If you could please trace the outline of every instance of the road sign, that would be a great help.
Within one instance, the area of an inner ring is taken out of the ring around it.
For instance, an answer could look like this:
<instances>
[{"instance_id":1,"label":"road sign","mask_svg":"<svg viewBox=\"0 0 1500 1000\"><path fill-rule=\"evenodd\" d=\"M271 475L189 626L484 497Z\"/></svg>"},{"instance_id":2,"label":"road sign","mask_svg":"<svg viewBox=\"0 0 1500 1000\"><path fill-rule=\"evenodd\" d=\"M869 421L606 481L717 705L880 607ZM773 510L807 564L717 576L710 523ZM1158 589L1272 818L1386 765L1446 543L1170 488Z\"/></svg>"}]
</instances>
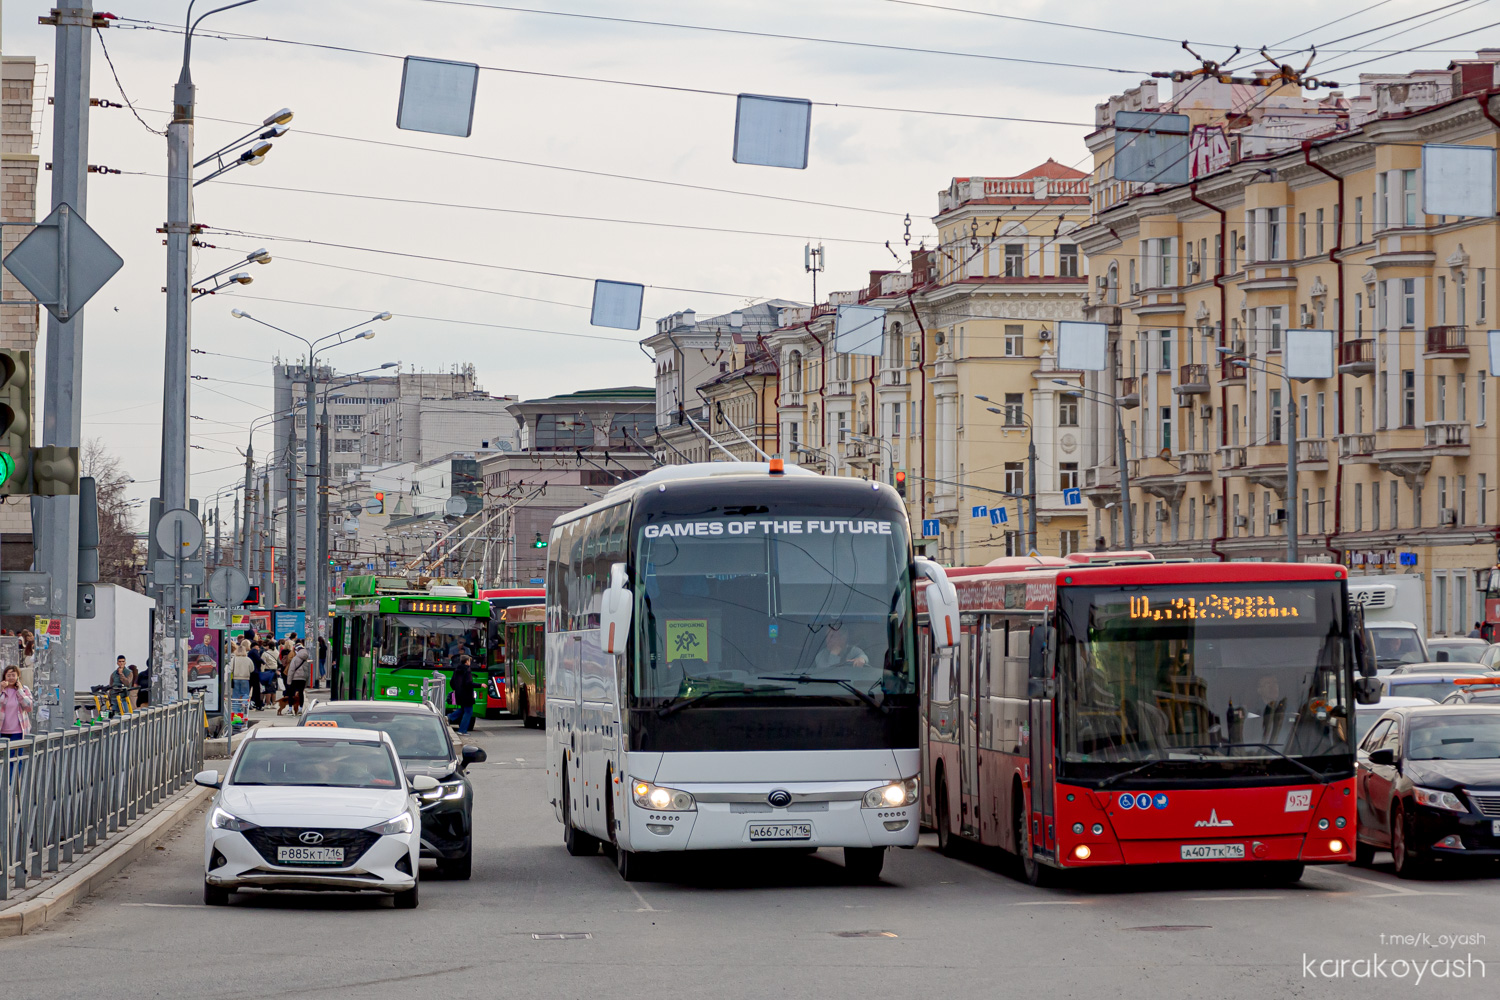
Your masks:
<instances>
[{"instance_id":1,"label":"road sign","mask_svg":"<svg viewBox=\"0 0 1500 1000\"><path fill-rule=\"evenodd\" d=\"M346 536L358 536L360 525L358 519L351 517L342 522L342 530Z\"/></svg>"},{"instance_id":2,"label":"road sign","mask_svg":"<svg viewBox=\"0 0 1500 1000\"><path fill-rule=\"evenodd\" d=\"M235 567L220 567L214 571L209 580L208 587L210 598L217 604L224 607L233 607L242 605L250 590L249 579L243 571Z\"/></svg>"},{"instance_id":3,"label":"road sign","mask_svg":"<svg viewBox=\"0 0 1500 1000\"><path fill-rule=\"evenodd\" d=\"M983 519L989 516L989 508L985 505L976 505L971 508L971 517Z\"/></svg>"},{"instance_id":4,"label":"road sign","mask_svg":"<svg viewBox=\"0 0 1500 1000\"><path fill-rule=\"evenodd\" d=\"M204 533L202 525L198 518L188 510L174 509L163 514L157 526L155 540L162 551L170 556L174 554L184 558L195 555L201 546L204 539Z\"/></svg>"},{"instance_id":5,"label":"road sign","mask_svg":"<svg viewBox=\"0 0 1500 1000\"><path fill-rule=\"evenodd\" d=\"M457 496L450 496L445 503L445 513L449 516L458 517L467 512L468 504L464 497Z\"/></svg>"},{"instance_id":6,"label":"road sign","mask_svg":"<svg viewBox=\"0 0 1500 1000\"><path fill-rule=\"evenodd\" d=\"M1008 524L1008 512L1006 508L1002 507L992 507L989 512L992 525Z\"/></svg>"},{"instance_id":7,"label":"road sign","mask_svg":"<svg viewBox=\"0 0 1500 1000\"><path fill-rule=\"evenodd\" d=\"M173 559L156 559L152 566L153 580L158 586L167 587L176 583L177 564ZM206 566L201 560L183 560L181 564L182 583L187 586L196 586L204 584L206 580Z\"/></svg>"},{"instance_id":8,"label":"road sign","mask_svg":"<svg viewBox=\"0 0 1500 1000\"><path fill-rule=\"evenodd\" d=\"M4 258L4 265L51 314L61 322L68 322L84 305L123 266L123 261L68 203L62 203Z\"/></svg>"},{"instance_id":9,"label":"road sign","mask_svg":"<svg viewBox=\"0 0 1500 1000\"><path fill-rule=\"evenodd\" d=\"M922 537L926 538L931 537L938 537L940 534L940 523L939 519L924 519L922 522Z\"/></svg>"},{"instance_id":10,"label":"road sign","mask_svg":"<svg viewBox=\"0 0 1500 1000\"><path fill-rule=\"evenodd\" d=\"M1081 490L1077 488L1068 488L1063 490L1063 501L1066 506L1080 505L1082 502Z\"/></svg>"},{"instance_id":11,"label":"road sign","mask_svg":"<svg viewBox=\"0 0 1500 1000\"><path fill-rule=\"evenodd\" d=\"M363 506L365 512L372 514L378 514L382 512L384 504L382 499L378 497L370 497L365 500Z\"/></svg>"}]
</instances>

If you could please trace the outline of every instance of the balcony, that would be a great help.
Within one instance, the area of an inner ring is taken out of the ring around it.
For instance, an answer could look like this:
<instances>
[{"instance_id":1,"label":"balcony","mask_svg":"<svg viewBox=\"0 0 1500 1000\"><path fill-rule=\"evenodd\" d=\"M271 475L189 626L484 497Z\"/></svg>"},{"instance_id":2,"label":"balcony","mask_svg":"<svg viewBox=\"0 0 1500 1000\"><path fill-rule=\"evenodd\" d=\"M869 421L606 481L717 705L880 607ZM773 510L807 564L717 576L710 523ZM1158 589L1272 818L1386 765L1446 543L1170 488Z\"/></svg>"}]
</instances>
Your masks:
<instances>
[{"instance_id":1,"label":"balcony","mask_svg":"<svg viewBox=\"0 0 1500 1000\"><path fill-rule=\"evenodd\" d=\"M1375 343L1373 339L1360 339L1344 342L1339 347L1339 360L1338 371L1342 374L1357 375L1365 375L1373 373L1375 369Z\"/></svg>"},{"instance_id":2,"label":"balcony","mask_svg":"<svg viewBox=\"0 0 1500 1000\"><path fill-rule=\"evenodd\" d=\"M1235 364L1236 361L1240 361L1245 359L1231 356L1226 356L1219 361L1221 383L1228 384L1244 384L1246 368Z\"/></svg>"},{"instance_id":3,"label":"balcony","mask_svg":"<svg viewBox=\"0 0 1500 1000\"><path fill-rule=\"evenodd\" d=\"M1467 358L1469 354L1466 333L1466 326L1458 325L1456 326L1434 326L1427 329L1425 354L1429 356Z\"/></svg>"},{"instance_id":4,"label":"balcony","mask_svg":"<svg viewBox=\"0 0 1500 1000\"><path fill-rule=\"evenodd\" d=\"M881 385L888 386L902 386L907 384L907 373L905 369L897 368L886 368L881 370Z\"/></svg>"},{"instance_id":5,"label":"balcony","mask_svg":"<svg viewBox=\"0 0 1500 1000\"><path fill-rule=\"evenodd\" d=\"M827 395L831 397L846 396L851 396L851 379L834 379L829 382Z\"/></svg>"},{"instance_id":6,"label":"balcony","mask_svg":"<svg viewBox=\"0 0 1500 1000\"><path fill-rule=\"evenodd\" d=\"M1140 405L1140 385L1141 379L1137 376L1119 378L1119 388L1117 394L1117 404L1124 408L1134 408Z\"/></svg>"},{"instance_id":7,"label":"balcony","mask_svg":"<svg viewBox=\"0 0 1500 1000\"><path fill-rule=\"evenodd\" d=\"M952 492L934 494L929 509L931 516L940 518L957 516L957 494Z\"/></svg>"},{"instance_id":8,"label":"balcony","mask_svg":"<svg viewBox=\"0 0 1500 1000\"><path fill-rule=\"evenodd\" d=\"M1424 427L1425 447L1436 450L1439 454L1468 456L1469 452L1471 428L1469 422L1454 422L1441 421L1426 423Z\"/></svg>"},{"instance_id":9,"label":"balcony","mask_svg":"<svg viewBox=\"0 0 1500 1000\"><path fill-rule=\"evenodd\" d=\"M1317 464L1326 465L1328 458L1328 442L1323 439L1302 439L1297 442L1297 458L1299 465L1313 465Z\"/></svg>"},{"instance_id":10,"label":"balcony","mask_svg":"<svg viewBox=\"0 0 1500 1000\"><path fill-rule=\"evenodd\" d=\"M1207 451L1185 451L1178 454L1180 475L1187 476L1194 476L1211 474L1213 470L1211 453Z\"/></svg>"},{"instance_id":11,"label":"balcony","mask_svg":"<svg viewBox=\"0 0 1500 1000\"><path fill-rule=\"evenodd\" d=\"M1337 436L1338 448L1340 461L1368 461L1372 460L1376 445L1376 435L1372 433L1356 433Z\"/></svg>"},{"instance_id":12,"label":"balcony","mask_svg":"<svg viewBox=\"0 0 1500 1000\"><path fill-rule=\"evenodd\" d=\"M1180 367L1179 374L1179 384L1174 388L1174 392L1182 396L1205 394L1209 391L1208 372L1208 364L1185 364Z\"/></svg>"},{"instance_id":13,"label":"balcony","mask_svg":"<svg viewBox=\"0 0 1500 1000\"><path fill-rule=\"evenodd\" d=\"M1246 463L1247 449L1243 446L1223 446L1219 448L1220 464L1221 471L1225 469L1240 469L1245 467Z\"/></svg>"}]
</instances>

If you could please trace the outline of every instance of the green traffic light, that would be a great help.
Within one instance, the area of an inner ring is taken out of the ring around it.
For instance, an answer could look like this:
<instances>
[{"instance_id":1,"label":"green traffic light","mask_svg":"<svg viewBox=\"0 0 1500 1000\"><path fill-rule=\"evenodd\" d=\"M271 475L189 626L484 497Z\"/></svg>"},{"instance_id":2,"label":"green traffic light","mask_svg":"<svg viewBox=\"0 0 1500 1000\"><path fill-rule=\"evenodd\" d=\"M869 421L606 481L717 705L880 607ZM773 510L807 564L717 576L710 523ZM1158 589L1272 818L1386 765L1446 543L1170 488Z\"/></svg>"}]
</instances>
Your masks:
<instances>
[{"instance_id":1,"label":"green traffic light","mask_svg":"<svg viewBox=\"0 0 1500 1000\"><path fill-rule=\"evenodd\" d=\"M0 452L0 487L9 481L15 470L16 463L13 457L6 453Z\"/></svg>"}]
</instances>

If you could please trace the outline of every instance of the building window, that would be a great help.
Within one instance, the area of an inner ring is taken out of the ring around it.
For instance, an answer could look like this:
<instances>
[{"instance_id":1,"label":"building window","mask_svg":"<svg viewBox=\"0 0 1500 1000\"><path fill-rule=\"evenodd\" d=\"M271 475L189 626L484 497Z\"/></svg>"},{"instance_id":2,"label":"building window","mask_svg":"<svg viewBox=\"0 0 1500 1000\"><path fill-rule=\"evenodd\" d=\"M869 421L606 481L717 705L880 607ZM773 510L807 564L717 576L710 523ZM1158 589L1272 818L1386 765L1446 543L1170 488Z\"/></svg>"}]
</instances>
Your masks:
<instances>
[{"instance_id":1,"label":"building window","mask_svg":"<svg viewBox=\"0 0 1500 1000\"><path fill-rule=\"evenodd\" d=\"M1297 256L1300 258L1307 256L1307 220L1306 213L1299 213L1297 219L1297 233L1298 247Z\"/></svg>"},{"instance_id":2,"label":"building window","mask_svg":"<svg viewBox=\"0 0 1500 1000\"><path fill-rule=\"evenodd\" d=\"M1458 475L1457 480L1457 495L1456 500L1457 524L1462 525L1467 524L1467 475Z\"/></svg>"},{"instance_id":3,"label":"building window","mask_svg":"<svg viewBox=\"0 0 1500 1000\"><path fill-rule=\"evenodd\" d=\"M1156 241L1156 252L1158 265L1156 277L1158 287L1169 287L1175 285L1176 243L1176 238L1163 238Z\"/></svg>"},{"instance_id":4,"label":"building window","mask_svg":"<svg viewBox=\"0 0 1500 1000\"><path fill-rule=\"evenodd\" d=\"M803 392L803 360L801 352L793 350L790 354L788 360L788 387L791 392Z\"/></svg>"},{"instance_id":5,"label":"building window","mask_svg":"<svg viewBox=\"0 0 1500 1000\"><path fill-rule=\"evenodd\" d=\"M1388 196L1388 175L1384 172L1379 172L1376 179L1377 186L1374 209L1375 211L1374 228L1377 233L1387 226L1389 197Z\"/></svg>"},{"instance_id":6,"label":"building window","mask_svg":"<svg viewBox=\"0 0 1500 1000\"><path fill-rule=\"evenodd\" d=\"M902 403L892 403L891 418L891 437L900 437L902 433Z\"/></svg>"},{"instance_id":7,"label":"building window","mask_svg":"<svg viewBox=\"0 0 1500 1000\"><path fill-rule=\"evenodd\" d=\"M1280 443L1284 441L1282 426L1283 415L1282 410L1282 391L1278 389L1271 389L1269 393L1270 405L1270 439L1272 443Z\"/></svg>"},{"instance_id":8,"label":"building window","mask_svg":"<svg viewBox=\"0 0 1500 1000\"><path fill-rule=\"evenodd\" d=\"M334 414L334 428L338 431L360 432L363 428L363 418L361 414ZM299 427L303 420L299 416Z\"/></svg>"},{"instance_id":9,"label":"building window","mask_svg":"<svg viewBox=\"0 0 1500 1000\"><path fill-rule=\"evenodd\" d=\"M1402 311L1402 317L1401 324L1404 329L1414 327L1416 318L1416 279L1412 278L1401 279Z\"/></svg>"},{"instance_id":10,"label":"building window","mask_svg":"<svg viewBox=\"0 0 1500 1000\"><path fill-rule=\"evenodd\" d=\"M1009 557L1015 557L1023 554L1019 539L1019 532L1015 531L1006 531L1004 535L1005 551L1005 555Z\"/></svg>"},{"instance_id":11,"label":"building window","mask_svg":"<svg viewBox=\"0 0 1500 1000\"><path fill-rule=\"evenodd\" d=\"M1271 307L1268 309L1270 330L1270 350L1275 351L1281 350L1282 342L1282 307Z\"/></svg>"},{"instance_id":12,"label":"building window","mask_svg":"<svg viewBox=\"0 0 1500 1000\"><path fill-rule=\"evenodd\" d=\"M1487 474L1480 473L1477 479L1478 503L1478 523L1482 525L1488 523L1487 482Z\"/></svg>"},{"instance_id":13,"label":"building window","mask_svg":"<svg viewBox=\"0 0 1500 1000\"><path fill-rule=\"evenodd\" d=\"M1434 575L1434 622L1435 630L1441 633L1448 631L1448 602L1447 585L1448 581L1446 575Z\"/></svg>"},{"instance_id":14,"label":"building window","mask_svg":"<svg viewBox=\"0 0 1500 1000\"><path fill-rule=\"evenodd\" d=\"M1073 278L1078 277L1078 267L1079 259L1078 248L1076 244L1063 244L1059 246L1058 277Z\"/></svg>"},{"instance_id":15,"label":"building window","mask_svg":"<svg viewBox=\"0 0 1500 1000\"><path fill-rule=\"evenodd\" d=\"M1438 476L1438 498L1440 511L1449 507L1448 486L1448 480L1446 476Z\"/></svg>"},{"instance_id":16,"label":"building window","mask_svg":"<svg viewBox=\"0 0 1500 1000\"><path fill-rule=\"evenodd\" d=\"M333 451L336 453L351 453L358 452L360 443L358 439L346 438L336 438L333 443Z\"/></svg>"},{"instance_id":17,"label":"building window","mask_svg":"<svg viewBox=\"0 0 1500 1000\"><path fill-rule=\"evenodd\" d=\"M1399 514L1399 482L1393 479L1389 485L1389 501L1390 523L1392 529L1399 529L1400 525Z\"/></svg>"},{"instance_id":18,"label":"building window","mask_svg":"<svg viewBox=\"0 0 1500 1000\"><path fill-rule=\"evenodd\" d=\"M1195 537L1197 512L1197 503L1196 498L1189 497L1188 502L1188 512L1186 521L1187 533L1187 540L1192 541Z\"/></svg>"},{"instance_id":19,"label":"building window","mask_svg":"<svg viewBox=\"0 0 1500 1000\"><path fill-rule=\"evenodd\" d=\"M1371 506L1371 530L1380 531L1381 517L1381 492L1378 483L1372 483L1370 492Z\"/></svg>"},{"instance_id":20,"label":"building window","mask_svg":"<svg viewBox=\"0 0 1500 1000\"><path fill-rule=\"evenodd\" d=\"M1403 390L1402 405L1402 427L1415 427L1416 405L1415 379L1413 370L1402 370L1402 386Z\"/></svg>"},{"instance_id":21,"label":"building window","mask_svg":"<svg viewBox=\"0 0 1500 1000\"><path fill-rule=\"evenodd\" d=\"M1079 488L1079 464L1075 462L1064 462L1059 464L1059 488L1065 490Z\"/></svg>"},{"instance_id":22,"label":"building window","mask_svg":"<svg viewBox=\"0 0 1500 1000\"><path fill-rule=\"evenodd\" d=\"M1322 439L1326 438L1326 394L1320 391L1317 395L1317 438Z\"/></svg>"},{"instance_id":23,"label":"building window","mask_svg":"<svg viewBox=\"0 0 1500 1000\"><path fill-rule=\"evenodd\" d=\"M1006 324L1004 330L1004 352L1006 357L1019 357L1024 355L1024 326L1019 324Z\"/></svg>"},{"instance_id":24,"label":"building window","mask_svg":"<svg viewBox=\"0 0 1500 1000\"><path fill-rule=\"evenodd\" d=\"M1436 402L1437 414L1438 421L1446 421L1447 385L1446 376L1438 375L1436 379L1437 398Z\"/></svg>"},{"instance_id":25,"label":"building window","mask_svg":"<svg viewBox=\"0 0 1500 1000\"><path fill-rule=\"evenodd\" d=\"M1401 179L1404 214L1404 225L1409 226L1418 226L1417 210L1418 210L1416 178L1417 170L1403 170Z\"/></svg>"},{"instance_id":26,"label":"building window","mask_svg":"<svg viewBox=\"0 0 1500 1000\"><path fill-rule=\"evenodd\" d=\"M1025 485L1024 462L1005 462L1004 467L1004 491L1014 496L1020 496L1025 494Z\"/></svg>"},{"instance_id":27,"label":"building window","mask_svg":"<svg viewBox=\"0 0 1500 1000\"><path fill-rule=\"evenodd\" d=\"M1477 375L1476 384L1477 389L1476 426L1484 426L1486 422L1487 400L1487 382L1485 370L1480 370Z\"/></svg>"},{"instance_id":28,"label":"building window","mask_svg":"<svg viewBox=\"0 0 1500 1000\"><path fill-rule=\"evenodd\" d=\"M1003 417L1006 427L1019 427L1024 425L1024 395L1020 393L1006 393L1003 411Z\"/></svg>"},{"instance_id":29,"label":"building window","mask_svg":"<svg viewBox=\"0 0 1500 1000\"><path fill-rule=\"evenodd\" d=\"M1480 267L1477 271L1477 317L1481 322L1487 318L1487 269Z\"/></svg>"},{"instance_id":30,"label":"building window","mask_svg":"<svg viewBox=\"0 0 1500 1000\"><path fill-rule=\"evenodd\" d=\"M1168 453L1172 452L1172 407L1163 407L1159 410L1161 414L1160 427L1161 450Z\"/></svg>"},{"instance_id":31,"label":"building window","mask_svg":"<svg viewBox=\"0 0 1500 1000\"><path fill-rule=\"evenodd\" d=\"M1303 532L1309 530L1310 526L1310 510L1311 506L1309 489L1303 489L1301 492L1301 509L1299 526Z\"/></svg>"},{"instance_id":32,"label":"building window","mask_svg":"<svg viewBox=\"0 0 1500 1000\"><path fill-rule=\"evenodd\" d=\"M1355 309L1356 331L1357 335L1362 335L1364 330L1363 309L1363 296L1360 292L1355 294Z\"/></svg>"},{"instance_id":33,"label":"building window","mask_svg":"<svg viewBox=\"0 0 1500 1000\"><path fill-rule=\"evenodd\" d=\"M1160 352L1161 370L1170 372L1172 365L1172 355L1173 331L1163 329L1160 333Z\"/></svg>"},{"instance_id":34,"label":"building window","mask_svg":"<svg viewBox=\"0 0 1500 1000\"><path fill-rule=\"evenodd\" d=\"M1282 212L1280 208L1266 209L1267 229L1267 260L1280 260L1286 256L1283 241Z\"/></svg>"},{"instance_id":35,"label":"building window","mask_svg":"<svg viewBox=\"0 0 1500 1000\"><path fill-rule=\"evenodd\" d=\"M538 416L534 438L534 447L539 450L557 450L570 451L594 447L592 420L586 414L542 414Z\"/></svg>"},{"instance_id":36,"label":"building window","mask_svg":"<svg viewBox=\"0 0 1500 1000\"><path fill-rule=\"evenodd\" d=\"M1079 425L1079 400L1075 397L1062 397L1059 402L1059 426L1067 427L1071 426L1075 427Z\"/></svg>"},{"instance_id":37,"label":"building window","mask_svg":"<svg viewBox=\"0 0 1500 1000\"><path fill-rule=\"evenodd\" d=\"M1437 325L1445 325L1447 317L1447 284L1445 276L1438 276L1436 303Z\"/></svg>"},{"instance_id":38,"label":"building window","mask_svg":"<svg viewBox=\"0 0 1500 1000\"><path fill-rule=\"evenodd\" d=\"M1354 489L1353 530L1358 531L1363 530L1363 485L1356 483Z\"/></svg>"},{"instance_id":39,"label":"building window","mask_svg":"<svg viewBox=\"0 0 1500 1000\"><path fill-rule=\"evenodd\" d=\"M1363 401L1363 391L1362 387L1356 387L1354 391L1354 433L1358 434L1363 433L1364 412Z\"/></svg>"},{"instance_id":40,"label":"building window","mask_svg":"<svg viewBox=\"0 0 1500 1000\"><path fill-rule=\"evenodd\" d=\"M1061 531L1059 536L1060 548L1060 555L1065 557L1080 550L1081 538L1081 531L1077 529Z\"/></svg>"},{"instance_id":41,"label":"building window","mask_svg":"<svg viewBox=\"0 0 1500 1000\"><path fill-rule=\"evenodd\" d=\"M1363 197L1355 197L1354 243L1358 244L1364 241L1363 231L1364 219Z\"/></svg>"},{"instance_id":42,"label":"building window","mask_svg":"<svg viewBox=\"0 0 1500 1000\"><path fill-rule=\"evenodd\" d=\"M1324 221L1324 210L1320 208L1315 211L1314 234L1316 253L1321 254L1324 252L1324 235L1323 231Z\"/></svg>"},{"instance_id":43,"label":"building window","mask_svg":"<svg viewBox=\"0 0 1500 1000\"><path fill-rule=\"evenodd\" d=\"M1321 534L1326 533L1326 488L1320 487L1318 490L1318 532Z\"/></svg>"},{"instance_id":44,"label":"building window","mask_svg":"<svg viewBox=\"0 0 1500 1000\"><path fill-rule=\"evenodd\" d=\"M1004 276L1008 278L1019 278L1024 276L1025 244L1009 243L1004 245Z\"/></svg>"}]
</instances>

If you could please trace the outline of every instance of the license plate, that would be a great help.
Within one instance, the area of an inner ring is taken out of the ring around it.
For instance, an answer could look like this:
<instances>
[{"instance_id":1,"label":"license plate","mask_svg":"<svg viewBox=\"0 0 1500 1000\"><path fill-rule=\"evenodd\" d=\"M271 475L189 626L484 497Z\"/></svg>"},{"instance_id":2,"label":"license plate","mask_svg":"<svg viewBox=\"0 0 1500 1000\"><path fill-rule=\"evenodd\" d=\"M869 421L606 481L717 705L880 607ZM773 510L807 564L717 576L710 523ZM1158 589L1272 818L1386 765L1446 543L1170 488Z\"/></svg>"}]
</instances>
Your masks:
<instances>
[{"instance_id":1,"label":"license plate","mask_svg":"<svg viewBox=\"0 0 1500 1000\"><path fill-rule=\"evenodd\" d=\"M752 841L781 841L810 840L812 835L811 823L773 823L750 825L748 838Z\"/></svg>"},{"instance_id":2,"label":"license plate","mask_svg":"<svg viewBox=\"0 0 1500 1000\"><path fill-rule=\"evenodd\" d=\"M1181 860L1200 860L1243 859L1245 855L1245 846L1241 844L1201 844L1197 845L1181 845Z\"/></svg>"},{"instance_id":3,"label":"license plate","mask_svg":"<svg viewBox=\"0 0 1500 1000\"><path fill-rule=\"evenodd\" d=\"M289 863L343 864L344 859L344 848L318 847L280 846L277 852L278 862Z\"/></svg>"}]
</instances>

